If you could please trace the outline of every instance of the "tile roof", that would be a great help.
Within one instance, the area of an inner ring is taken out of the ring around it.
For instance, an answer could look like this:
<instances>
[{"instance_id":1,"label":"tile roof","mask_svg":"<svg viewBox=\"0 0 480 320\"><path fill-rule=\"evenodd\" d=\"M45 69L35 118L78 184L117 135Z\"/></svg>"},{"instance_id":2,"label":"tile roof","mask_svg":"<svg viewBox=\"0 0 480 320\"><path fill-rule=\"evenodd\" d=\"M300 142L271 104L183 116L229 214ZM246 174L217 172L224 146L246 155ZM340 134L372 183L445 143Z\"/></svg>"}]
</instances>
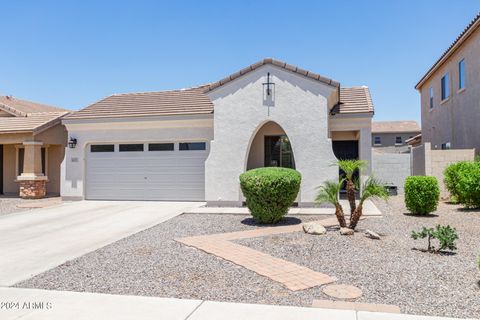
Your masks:
<instances>
[{"instance_id":1,"label":"tile roof","mask_svg":"<svg viewBox=\"0 0 480 320\"><path fill-rule=\"evenodd\" d=\"M69 120L78 119L115 118L157 116L188 115L209 114L214 113L214 107L212 102L208 96L208 92L224 84L265 64L269 63L338 88L340 84L333 80L325 78L311 72L271 59L265 59L217 82L193 88L167 91L147 92L138 93L116 94L105 98L83 109L68 115L64 118ZM337 113L373 113L373 105L368 87L355 87L353 88L341 88L341 100L343 103L338 109Z\"/></svg>"},{"instance_id":2,"label":"tile roof","mask_svg":"<svg viewBox=\"0 0 480 320\"><path fill-rule=\"evenodd\" d=\"M205 93L205 87L197 87L195 88L167 91L137 93L121 94L116 94L105 98L89 106L66 117L66 119L110 118L127 117L153 116L176 115L213 114L213 104Z\"/></svg>"},{"instance_id":3,"label":"tile roof","mask_svg":"<svg viewBox=\"0 0 480 320\"><path fill-rule=\"evenodd\" d=\"M358 87L340 88L340 104L336 105L331 112L333 114L341 113L339 114L365 113L374 113L374 108L370 93L369 88L365 86Z\"/></svg>"},{"instance_id":4,"label":"tile roof","mask_svg":"<svg viewBox=\"0 0 480 320\"><path fill-rule=\"evenodd\" d=\"M471 21L468 25L440 57L425 74L416 85L414 88L419 89L428 78L440 67L443 63L447 59L454 53L457 48L461 46L466 39L476 30L477 30L480 25L480 12Z\"/></svg>"},{"instance_id":5,"label":"tile roof","mask_svg":"<svg viewBox=\"0 0 480 320\"><path fill-rule=\"evenodd\" d=\"M60 118L68 113L68 111L60 108L7 96L0 96L0 110L12 115L10 116L0 117L0 133L9 133L30 132L36 134L60 122Z\"/></svg>"},{"instance_id":6,"label":"tile roof","mask_svg":"<svg viewBox=\"0 0 480 320\"><path fill-rule=\"evenodd\" d=\"M65 112L66 110L52 106L24 100L9 96L0 96L0 110L3 110L16 116L25 116L29 113L44 112Z\"/></svg>"},{"instance_id":7,"label":"tile roof","mask_svg":"<svg viewBox=\"0 0 480 320\"><path fill-rule=\"evenodd\" d=\"M38 112L36 113L31 113L26 116L14 117L0 117L0 134L6 133L10 133L31 132L35 134L47 129L56 124L60 122L61 117L69 112Z\"/></svg>"},{"instance_id":8,"label":"tile roof","mask_svg":"<svg viewBox=\"0 0 480 320\"><path fill-rule=\"evenodd\" d=\"M391 133L412 132L421 132L421 128L416 121L372 121L372 133Z\"/></svg>"},{"instance_id":9,"label":"tile roof","mask_svg":"<svg viewBox=\"0 0 480 320\"><path fill-rule=\"evenodd\" d=\"M260 67L267 64L270 64L301 75L306 77L335 87L339 87L340 83L334 80L324 77L320 75L300 68L275 59L270 58L266 58L245 68L239 71L234 73L223 79L213 83L206 85L206 92L213 90L223 85Z\"/></svg>"}]
</instances>

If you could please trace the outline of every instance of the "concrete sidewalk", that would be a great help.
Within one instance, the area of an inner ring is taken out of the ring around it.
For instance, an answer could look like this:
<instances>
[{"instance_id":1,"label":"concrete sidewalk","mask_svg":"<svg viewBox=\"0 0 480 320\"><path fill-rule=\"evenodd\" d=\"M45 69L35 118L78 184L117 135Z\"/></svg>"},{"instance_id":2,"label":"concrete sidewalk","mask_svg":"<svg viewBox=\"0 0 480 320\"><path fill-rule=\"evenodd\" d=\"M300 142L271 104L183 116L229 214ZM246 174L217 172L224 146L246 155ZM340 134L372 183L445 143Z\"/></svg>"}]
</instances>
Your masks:
<instances>
[{"instance_id":1,"label":"concrete sidewalk","mask_svg":"<svg viewBox=\"0 0 480 320\"><path fill-rule=\"evenodd\" d=\"M397 314L362 312L339 310L282 306L248 304L165 298L69 292L14 288L0 288L0 302L10 304L8 308L4 304L0 309L0 319L6 320L21 319L36 319L61 320L65 319L90 320L102 319L131 320L163 319L170 320L259 320L273 319L278 320L389 320L445 320L454 318L431 317Z\"/></svg>"},{"instance_id":2,"label":"concrete sidewalk","mask_svg":"<svg viewBox=\"0 0 480 320\"><path fill-rule=\"evenodd\" d=\"M250 215L249 211L247 207L210 207L201 206L190 209L184 213L205 214L243 214ZM303 207L299 207L297 208L293 207L289 209L288 215L335 215L335 208ZM382 216L382 212L378 209L372 201L368 200L364 202L363 213L364 216ZM349 204L347 200L340 200L340 202L346 212L350 210L349 208Z\"/></svg>"},{"instance_id":3,"label":"concrete sidewalk","mask_svg":"<svg viewBox=\"0 0 480 320\"><path fill-rule=\"evenodd\" d=\"M80 256L165 221L203 203L185 202L102 201L83 201L64 204L49 208L31 210L26 212L2 216L0 218L0 251L2 255L0 262L0 286L9 286L59 265L66 261Z\"/></svg>"}]
</instances>

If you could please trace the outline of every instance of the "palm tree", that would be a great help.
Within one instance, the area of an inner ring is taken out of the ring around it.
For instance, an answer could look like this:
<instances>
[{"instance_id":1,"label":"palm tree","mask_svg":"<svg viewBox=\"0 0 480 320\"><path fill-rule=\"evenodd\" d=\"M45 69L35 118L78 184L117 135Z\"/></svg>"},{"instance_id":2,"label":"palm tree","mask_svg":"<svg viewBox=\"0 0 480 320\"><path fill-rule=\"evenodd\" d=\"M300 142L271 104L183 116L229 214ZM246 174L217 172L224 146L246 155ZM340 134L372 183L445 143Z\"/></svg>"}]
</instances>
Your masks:
<instances>
[{"instance_id":1,"label":"palm tree","mask_svg":"<svg viewBox=\"0 0 480 320\"><path fill-rule=\"evenodd\" d=\"M365 182L362 187L362 194L359 203L354 212L350 220L349 229L355 229L362 215L363 211L363 205L366 200L372 198L378 198L386 200L388 197L388 193L384 185L380 184L374 177L369 177Z\"/></svg>"},{"instance_id":2,"label":"palm tree","mask_svg":"<svg viewBox=\"0 0 480 320\"><path fill-rule=\"evenodd\" d=\"M347 159L349 160L338 160L337 164L344 173L344 177L342 177L346 182L346 186L347 198L349 202L350 206L350 221L352 218L356 208L355 197L355 192L358 188L357 189L357 184L354 180L354 174L366 166L367 162L363 160Z\"/></svg>"},{"instance_id":3,"label":"palm tree","mask_svg":"<svg viewBox=\"0 0 480 320\"><path fill-rule=\"evenodd\" d=\"M346 227L346 223L342 206L341 205L338 196L343 183L343 178L340 182L334 181L329 181L325 182L323 186L320 187L320 190L315 200L318 204L329 203L335 205L335 214L339 223L340 227Z\"/></svg>"}]
</instances>

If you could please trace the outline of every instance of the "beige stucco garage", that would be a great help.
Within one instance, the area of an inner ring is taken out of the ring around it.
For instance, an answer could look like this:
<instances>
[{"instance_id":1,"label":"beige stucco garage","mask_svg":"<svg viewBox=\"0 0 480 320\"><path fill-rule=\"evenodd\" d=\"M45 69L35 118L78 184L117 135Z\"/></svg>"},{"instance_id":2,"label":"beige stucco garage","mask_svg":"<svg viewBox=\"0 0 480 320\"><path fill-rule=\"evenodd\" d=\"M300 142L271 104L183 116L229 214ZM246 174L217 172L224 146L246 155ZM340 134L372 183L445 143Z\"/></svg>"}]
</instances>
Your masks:
<instances>
[{"instance_id":1,"label":"beige stucco garage","mask_svg":"<svg viewBox=\"0 0 480 320\"><path fill-rule=\"evenodd\" d=\"M62 122L67 128L70 138L77 141L75 148L67 148L62 168L62 197L69 199L175 200L207 201L208 205L241 205L243 200L239 185L238 176L247 169L266 166L293 167L302 173L302 183L298 201L300 205L308 206L313 204L317 186L326 180L338 178L338 168L331 165L339 158L358 158L370 161L371 119L373 115L373 104L367 87L342 88L339 82L273 59L265 59L217 82L193 88L168 91L122 94L110 96L64 118ZM368 167L361 175L370 173Z\"/></svg>"}]
</instances>

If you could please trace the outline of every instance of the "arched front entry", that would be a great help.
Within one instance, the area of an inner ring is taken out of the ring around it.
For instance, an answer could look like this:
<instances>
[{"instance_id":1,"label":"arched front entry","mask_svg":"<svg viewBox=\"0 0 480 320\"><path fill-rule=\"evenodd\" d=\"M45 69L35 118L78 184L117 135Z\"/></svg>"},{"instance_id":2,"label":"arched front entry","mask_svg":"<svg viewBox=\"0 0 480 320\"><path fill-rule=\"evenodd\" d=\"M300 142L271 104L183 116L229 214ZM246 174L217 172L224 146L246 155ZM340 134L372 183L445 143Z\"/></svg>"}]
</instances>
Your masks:
<instances>
[{"instance_id":1,"label":"arched front entry","mask_svg":"<svg viewBox=\"0 0 480 320\"><path fill-rule=\"evenodd\" d=\"M262 167L283 167L295 169L295 163L293 149L290 140L282 127L275 122L269 121L262 125L254 134L254 136L250 143L246 165L246 170Z\"/></svg>"}]
</instances>

